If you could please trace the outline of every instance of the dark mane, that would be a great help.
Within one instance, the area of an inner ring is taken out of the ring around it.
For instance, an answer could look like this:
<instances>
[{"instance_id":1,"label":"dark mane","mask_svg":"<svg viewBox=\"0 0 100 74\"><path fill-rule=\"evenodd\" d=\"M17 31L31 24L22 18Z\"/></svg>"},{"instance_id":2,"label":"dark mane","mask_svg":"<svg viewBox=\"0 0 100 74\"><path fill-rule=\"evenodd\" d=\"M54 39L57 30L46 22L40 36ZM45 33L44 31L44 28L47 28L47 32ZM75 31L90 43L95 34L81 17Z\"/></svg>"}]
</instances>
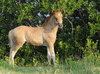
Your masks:
<instances>
[{"instance_id":1,"label":"dark mane","mask_svg":"<svg viewBox=\"0 0 100 74\"><path fill-rule=\"evenodd\" d=\"M46 26L49 20L53 14L51 14L45 21L42 25L42 26Z\"/></svg>"}]
</instances>

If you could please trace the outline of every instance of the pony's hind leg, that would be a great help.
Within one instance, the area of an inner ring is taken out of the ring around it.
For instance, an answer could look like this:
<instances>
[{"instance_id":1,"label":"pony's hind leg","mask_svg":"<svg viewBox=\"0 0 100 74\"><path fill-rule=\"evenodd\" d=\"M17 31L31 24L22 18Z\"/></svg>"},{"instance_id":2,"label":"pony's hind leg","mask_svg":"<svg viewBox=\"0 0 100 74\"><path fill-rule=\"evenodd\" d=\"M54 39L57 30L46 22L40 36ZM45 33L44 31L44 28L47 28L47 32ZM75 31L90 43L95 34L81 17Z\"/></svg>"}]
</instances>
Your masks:
<instances>
[{"instance_id":1,"label":"pony's hind leg","mask_svg":"<svg viewBox=\"0 0 100 74\"><path fill-rule=\"evenodd\" d=\"M10 51L10 55L9 56L10 59L9 63L13 65L14 65L14 57L18 50L22 45L13 45L15 46L11 47Z\"/></svg>"},{"instance_id":2,"label":"pony's hind leg","mask_svg":"<svg viewBox=\"0 0 100 74\"><path fill-rule=\"evenodd\" d=\"M25 39L23 37L15 36L14 38L14 32L15 31L11 30L8 35L9 41L10 41L10 45L11 49L10 47L10 53L9 57L10 59L9 63L13 65L14 65L14 57L20 47L23 47L21 46L25 43ZM20 37L20 41L19 39Z\"/></svg>"}]
</instances>

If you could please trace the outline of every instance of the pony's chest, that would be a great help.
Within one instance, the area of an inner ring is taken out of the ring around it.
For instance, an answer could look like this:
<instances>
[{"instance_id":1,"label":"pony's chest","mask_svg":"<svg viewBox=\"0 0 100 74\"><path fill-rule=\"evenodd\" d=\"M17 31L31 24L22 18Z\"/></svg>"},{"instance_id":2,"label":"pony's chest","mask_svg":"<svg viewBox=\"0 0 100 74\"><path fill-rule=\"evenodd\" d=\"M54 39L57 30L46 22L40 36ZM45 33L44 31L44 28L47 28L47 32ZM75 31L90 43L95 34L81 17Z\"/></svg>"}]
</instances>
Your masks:
<instances>
[{"instance_id":1,"label":"pony's chest","mask_svg":"<svg viewBox=\"0 0 100 74\"><path fill-rule=\"evenodd\" d=\"M55 34L49 33L51 34L44 34L43 38L44 36L44 40L46 43L50 43L54 44L56 40L56 34Z\"/></svg>"}]
</instances>

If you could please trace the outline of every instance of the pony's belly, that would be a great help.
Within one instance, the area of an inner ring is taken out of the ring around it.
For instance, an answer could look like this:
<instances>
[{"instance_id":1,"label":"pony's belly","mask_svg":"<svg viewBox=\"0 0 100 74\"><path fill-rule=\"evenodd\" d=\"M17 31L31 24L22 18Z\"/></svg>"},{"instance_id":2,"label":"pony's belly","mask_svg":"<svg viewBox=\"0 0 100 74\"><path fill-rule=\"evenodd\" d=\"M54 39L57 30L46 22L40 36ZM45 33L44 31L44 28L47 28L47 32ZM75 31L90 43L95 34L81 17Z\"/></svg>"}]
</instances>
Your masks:
<instances>
[{"instance_id":1,"label":"pony's belly","mask_svg":"<svg viewBox=\"0 0 100 74\"><path fill-rule=\"evenodd\" d=\"M41 42L36 42L32 41L34 42L29 42L33 45L38 46L42 46L44 44Z\"/></svg>"},{"instance_id":2,"label":"pony's belly","mask_svg":"<svg viewBox=\"0 0 100 74\"><path fill-rule=\"evenodd\" d=\"M38 46L42 46L43 45L43 41L39 39L37 40L33 40L35 39L31 40L28 40L27 42L32 44L33 45Z\"/></svg>"}]
</instances>

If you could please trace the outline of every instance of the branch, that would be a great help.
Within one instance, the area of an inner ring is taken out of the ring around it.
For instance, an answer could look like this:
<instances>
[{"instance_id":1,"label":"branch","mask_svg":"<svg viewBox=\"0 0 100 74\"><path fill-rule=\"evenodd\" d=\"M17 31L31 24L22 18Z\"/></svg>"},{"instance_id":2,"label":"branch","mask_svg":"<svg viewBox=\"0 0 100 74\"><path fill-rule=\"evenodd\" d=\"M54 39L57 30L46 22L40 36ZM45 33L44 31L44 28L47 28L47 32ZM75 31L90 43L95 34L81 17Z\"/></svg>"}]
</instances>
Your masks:
<instances>
[{"instance_id":1,"label":"branch","mask_svg":"<svg viewBox=\"0 0 100 74\"><path fill-rule=\"evenodd\" d=\"M73 37L73 24L67 17L63 17L68 20L68 21L71 25L72 29L72 39Z\"/></svg>"}]
</instances>

